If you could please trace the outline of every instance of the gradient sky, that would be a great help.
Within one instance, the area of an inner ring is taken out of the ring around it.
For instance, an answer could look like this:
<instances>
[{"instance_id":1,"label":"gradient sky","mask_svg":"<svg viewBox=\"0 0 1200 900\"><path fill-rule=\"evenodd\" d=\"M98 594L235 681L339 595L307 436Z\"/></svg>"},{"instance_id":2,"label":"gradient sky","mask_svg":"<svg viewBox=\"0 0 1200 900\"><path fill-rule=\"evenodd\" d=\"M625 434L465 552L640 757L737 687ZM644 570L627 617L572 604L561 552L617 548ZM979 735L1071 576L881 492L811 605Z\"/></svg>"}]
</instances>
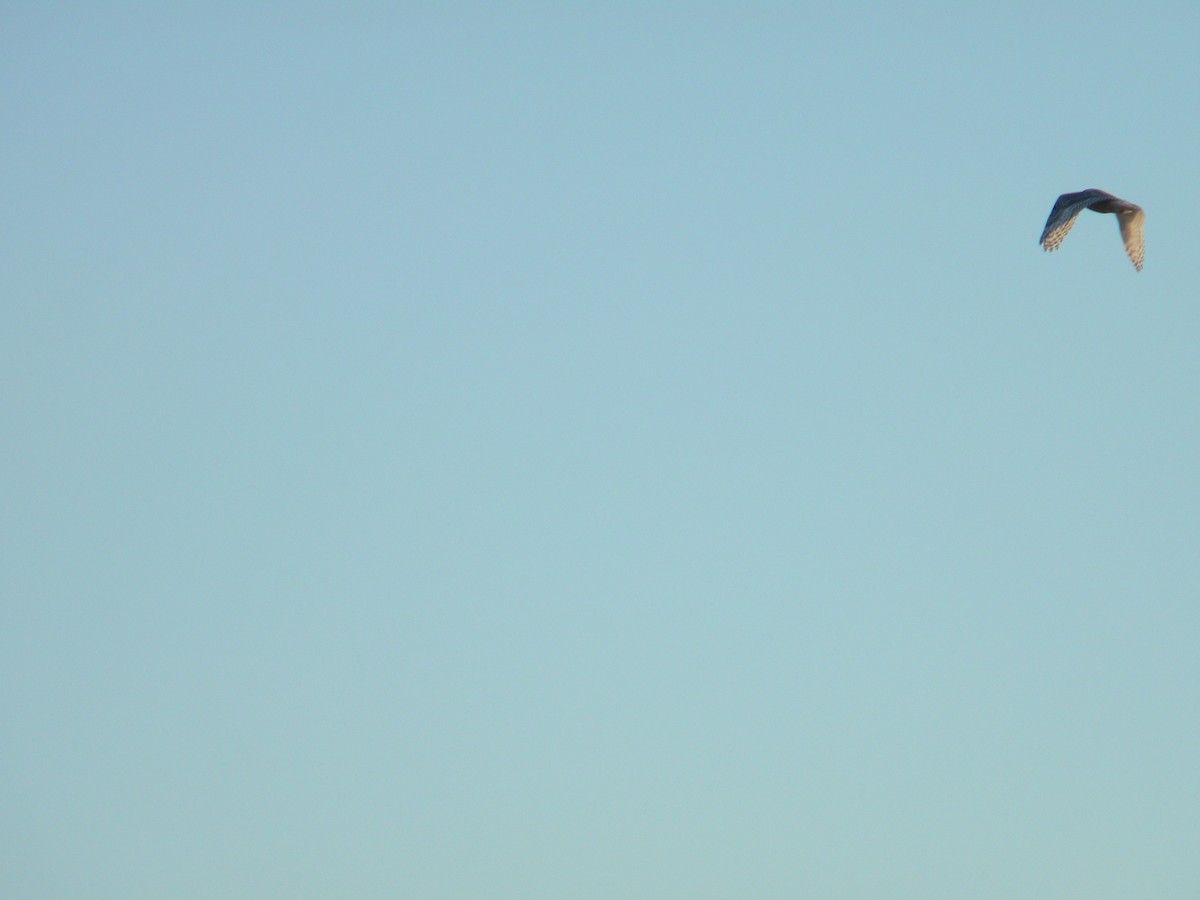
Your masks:
<instances>
[{"instance_id":1,"label":"gradient sky","mask_svg":"<svg viewBox=\"0 0 1200 900\"><path fill-rule=\"evenodd\" d=\"M0 13L0 311L0 722L0 895L24 898L831 898L1196 897L1200 861L1200 308L1196 230L1200 5L1181 3L109 4L7 2ZM1058 253L1036 244L1056 195L1095 186L1146 209L1146 271L1126 260L1113 217L1084 213Z\"/></svg>"}]
</instances>

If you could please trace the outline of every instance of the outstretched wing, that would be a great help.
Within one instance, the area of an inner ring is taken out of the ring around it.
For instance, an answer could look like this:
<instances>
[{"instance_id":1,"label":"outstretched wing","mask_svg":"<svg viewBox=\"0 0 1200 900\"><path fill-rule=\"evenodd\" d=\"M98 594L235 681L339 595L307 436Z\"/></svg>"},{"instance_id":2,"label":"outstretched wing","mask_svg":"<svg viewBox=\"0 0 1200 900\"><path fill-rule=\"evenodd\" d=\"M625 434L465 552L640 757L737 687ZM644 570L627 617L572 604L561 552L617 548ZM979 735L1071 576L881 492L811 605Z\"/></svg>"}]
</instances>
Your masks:
<instances>
[{"instance_id":1,"label":"outstretched wing","mask_svg":"<svg viewBox=\"0 0 1200 900\"><path fill-rule=\"evenodd\" d=\"M1127 215L1117 214L1118 222L1121 234L1127 254L1137 270L1141 271L1143 267L1144 255L1144 211L1139 207L1135 207L1133 212Z\"/></svg>"},{"instance_id":2,"label":"outstretched wing","mask_svg":"<svg viewBox=\"0 0 1200 900\"><path fill-rule=\"evenodd\" d=\"M1062 241L1073 225L1079 214L1091 204L1099 200L1112 198L1112 195L1102 191L1092 189L1079 192L1064 194L1058 197L1052 209L1039 242L1047 252L1058 248Z\"/></svg>"}]
</instances>

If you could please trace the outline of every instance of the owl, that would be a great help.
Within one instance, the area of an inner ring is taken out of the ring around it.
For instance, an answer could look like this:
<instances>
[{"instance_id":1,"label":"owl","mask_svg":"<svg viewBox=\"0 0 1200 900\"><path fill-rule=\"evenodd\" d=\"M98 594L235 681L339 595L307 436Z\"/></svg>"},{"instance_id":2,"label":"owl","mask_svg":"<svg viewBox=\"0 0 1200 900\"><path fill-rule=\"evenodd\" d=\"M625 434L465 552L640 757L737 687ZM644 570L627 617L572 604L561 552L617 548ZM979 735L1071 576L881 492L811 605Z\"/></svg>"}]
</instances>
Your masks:
<instances>
[{"instance_id":1,"label":"owl","mask_svg":"<svg viewBox=\"0 0 1200 900\"><path fill-rule=\"evenodd\" d=\"M1064 194L1058 197L1052 209L1039 242L1047 252L1057 249L1081 212L1086 208L1096 212L1115 214L1127 254L1137 270L1142 271L1144 256L1144 212L1140 206L1097 189L1090 189L1079 192Z\"/></svg>"}]
</instances>

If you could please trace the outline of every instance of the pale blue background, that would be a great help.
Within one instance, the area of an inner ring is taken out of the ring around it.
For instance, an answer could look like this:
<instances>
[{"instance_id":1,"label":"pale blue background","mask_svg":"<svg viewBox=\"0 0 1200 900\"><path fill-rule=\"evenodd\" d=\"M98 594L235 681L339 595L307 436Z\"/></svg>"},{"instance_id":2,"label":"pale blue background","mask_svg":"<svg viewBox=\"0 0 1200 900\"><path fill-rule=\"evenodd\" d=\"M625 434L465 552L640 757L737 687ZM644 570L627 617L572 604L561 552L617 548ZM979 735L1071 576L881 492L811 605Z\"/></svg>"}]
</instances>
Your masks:
<instances>
[{"instance_id":1,"label":"pale blue background","mask_svg":"<svg viewBox=\"0 0 1200 900\"><path fill-rule=\"evenodd\" d=\"M0 892L4 897L829 898L1195 897L1200 889L1200 559L1198 197L1200 5L1187 3L653 4L5 4L0 17L1 536ZM1113 217L1086 213L1054 256L1036 242L1057 193L1103 188L1146 207L1148 252L1142 275L1124 257Z\"/></svg>"}]
</instances>

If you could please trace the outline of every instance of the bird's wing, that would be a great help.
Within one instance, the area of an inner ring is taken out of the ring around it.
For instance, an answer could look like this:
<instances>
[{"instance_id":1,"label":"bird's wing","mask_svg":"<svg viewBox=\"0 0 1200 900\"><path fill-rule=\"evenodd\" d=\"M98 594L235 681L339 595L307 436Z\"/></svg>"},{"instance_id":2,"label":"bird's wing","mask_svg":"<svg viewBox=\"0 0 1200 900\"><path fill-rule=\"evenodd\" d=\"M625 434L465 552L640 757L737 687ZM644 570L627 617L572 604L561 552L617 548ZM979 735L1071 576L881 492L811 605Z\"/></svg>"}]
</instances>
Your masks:
<instances>
[{"instance_id":1,"label":"bird's wing","mask_svg":"<svg viewBox=\"0 0 1200 900\"><path fill-rule=\"evenodd\" d=\"M1052 209L1039 242L1047 252L1057 249L1081 212L1091 203L1111 196L1102 191L1094 190L1086 190L1081 192L1064 194L1057 199Z\"/></svg>"},{"instance_id":2,"label":"bird's wing","mask_svg":"<svg viewBox=\"0 0 1200 900\"><path fill-rule=\"evenodd\" d=\"M1144 255L1144 211L1137 207L1134 212L1128 215L1117 215L1121 235L1127 254L1137 270L1141 271L1143 267Z\"/></svg>"}]
</instances>

